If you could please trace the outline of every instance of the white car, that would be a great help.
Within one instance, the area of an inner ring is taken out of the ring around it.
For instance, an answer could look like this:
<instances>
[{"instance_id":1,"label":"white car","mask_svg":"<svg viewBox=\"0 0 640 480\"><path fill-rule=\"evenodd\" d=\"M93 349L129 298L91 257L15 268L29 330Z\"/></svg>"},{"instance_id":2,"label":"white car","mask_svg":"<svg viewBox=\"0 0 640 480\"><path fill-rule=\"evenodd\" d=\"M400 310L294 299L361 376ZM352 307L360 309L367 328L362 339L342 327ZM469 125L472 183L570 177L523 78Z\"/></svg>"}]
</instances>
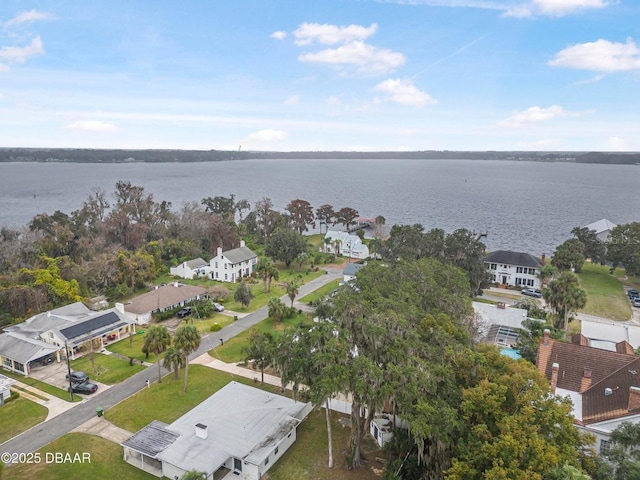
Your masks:
<instances>
[{"instance_id":1,"label":"white car","mask_svg":"<svg viewBox=\"0 0 640 480\"><path fill-rule=\"evenodd\" d=\"M223 312L225 310L223 305L220 304L216 302L214 302L213 304L216 312Z\"/></svg>"},{"instance_id":2,"label":"white car","mask_svg":"<svg viewBox=\"0 0 640 480\"><path fill-rule=\"evenodd\" d=\"M522 294L525 295L538 298L541 298L542 296L541 292L538 290L530 288L529 288L521 291Z\"/></svg>"}]
</instances>

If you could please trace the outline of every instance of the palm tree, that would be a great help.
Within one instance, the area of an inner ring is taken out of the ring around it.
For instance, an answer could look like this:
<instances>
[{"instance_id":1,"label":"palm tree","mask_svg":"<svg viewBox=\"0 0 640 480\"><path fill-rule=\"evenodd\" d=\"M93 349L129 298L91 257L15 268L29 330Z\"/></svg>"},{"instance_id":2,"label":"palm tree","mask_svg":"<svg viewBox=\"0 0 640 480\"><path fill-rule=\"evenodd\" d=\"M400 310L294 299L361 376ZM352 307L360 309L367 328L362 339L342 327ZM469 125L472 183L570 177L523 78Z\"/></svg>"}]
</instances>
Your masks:
<instances>
[{"instance_id":1,"label":"palm tree","mask_svg":"<svg viewBox=\"0 0 640 480\"><path fill-rule=\"evenodd\" d=\"M174 379L177 380L178 378L178 370L184 366L184 357L178 348L174 346L169 346L167 349L163 358L163 367L169 370L174 370Z\"/></svg>"},{"instance_id":2,"label":"palm tree","mask_svg":"<svg viewBox=\"0 0 640 480\"><path fill-rule=\"evenodd\" d=\"M324 240L324 251L326 254L329 250L330 252L330 248L332 241L330 237L325 237Z\"/></svg>"},{"instance_id":3,"label":"palm tree","mask_svg":"<svg viewBox=\"0 0 640 480\"><path fill-rule=\"evenodd\" d=\"M268 314L273 320L275 325L277 321L281 320L284 313L283 309L284 305L280 299L276 297L274 297L269 300L268 307Z\"/></svg>"},{"instance_id":4,"label":"palm tree","mask_svg":"<svg viewBox=\"0 0 640 480\"><path fill-rule=\"evenodd\" d=\"M171 338L168 330L165 326L157 325L151 325L145 337L142 351L145 352L153 353L157 356L158 374L158 383L161 383L161 377L160 354L166 350L171 343Z\"/></svg>"},{"instance_id":5,"label":"palm tree","mask_svg":"<svg viewBox=\"0 0 640 480\"><path fill-rule=\"evenodd\" d=\"M385 217L381 215L378 215L375 219L375 226L376 234L375 236L379 238L382 236L382 227L385 225L386 221Z\"/></svg>"},{"instance_id":6,"label":"palm tree","mask_svg":"<svg viewBox=\"0 0 640 480\"><path fill-rule=\"evenodd\" d=\"M188 358L191 353L199 348L201 341L201 337L196 327L192 325L184 325L177 328L174 338L174 345L176 349L178 349L184 358L185 372L183 393L186 393L188 380L189 359Z\"/></svg>"},{"instance_id":7,"label":"palm tree","mask_svg":"<svg viewBox=\"0 0 640 480\"><path fill-rule=\"evenodd\" d=\"M285 289L288 296L291 301L291 308L293 308L293 306L295 298L299 292L299 286L296 280L286 282Z\"/></svg>"},{"instance_id":8,"label":"palm tree","mask_svg":"<svg viewBox=\"0 0 640 480\"><path fill-rule=\"evenodd\" d=\"M267 282L269 278L269 273L273 266L273 261L268 257L261 257L258 261L255 272L256 271L257 275L261 277L263 281L264 286L263 291L267 294Z\"/></svg>"},{"instance_id":9,"label":"palm tree","mask_svg":"<svg viewBox=\"0 0 640 480\"><path fill-rule=\"evenodd\" d=\"M272 281L273 280L279 281L279 270L273 264L268 273L268 285L267 292L270 292L270 289Z\"/></svg>"}]
</instances>

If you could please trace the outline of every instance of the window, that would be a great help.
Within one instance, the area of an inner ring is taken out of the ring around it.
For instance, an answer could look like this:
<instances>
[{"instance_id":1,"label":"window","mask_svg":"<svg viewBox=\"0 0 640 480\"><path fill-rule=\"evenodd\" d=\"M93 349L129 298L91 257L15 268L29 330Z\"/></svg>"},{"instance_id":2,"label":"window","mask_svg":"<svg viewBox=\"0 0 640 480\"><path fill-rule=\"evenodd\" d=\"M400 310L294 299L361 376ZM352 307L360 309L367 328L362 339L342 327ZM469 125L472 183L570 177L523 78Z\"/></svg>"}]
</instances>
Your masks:
<instances>
[{"instance_id":1,"label":"window","mask_svg":"<svg viewBox=\"0 0 640 480\"><path fill-rule=\"evenodd\" d=\"M497 278L495 274L493 274L492 277L492 281L495 282L496 282L496 278Z\"/></svg>"},{"instance_id":2,"label":"window","mask_svg":"<svg viewBox=\"0 0 640 480\"><path fill-rule=\"evenodd\" d=\"M227 269L227 265L225 262L224 267L225 271Z\"/></svg>"},{"instance_id":3,"label":"window","mask_svg":"<svg viewBox=\"0 0 640 480\"><path fill-rule=\"evenodd\" d=\"M611 441L609 440L600 439L600 452L604 452L609 450L611 445Z\"/></svg>"},{"instance_id":4,"label":"window","mask_svg":"<svg viewBox=\"0 0 640 480\"><path fill-rule=\"evenodd\" d=\"M277 455L279 451L279 447L277 445L274 452L276 456Z\"/></svg>"},{"instance_id":5,"label":"window","mask_svg":"<svg viewBox=\"0 0 640 480\"><path fill-rule=\"evenodd\" d=\"M24 366L23 364L18 362L14 362L14 369L16 370L24 373Z\"/></svg>"},{"instance_id":6,"label":"window","mask_svg":"<svg viewBox=\"0 0 640 480\"><path fill-rule=\"evenodd\" d=\"M265 460L264 464L265 466L268 465L269 461L269 459L268 456Z\"/></svg>"},{"instance_id":7,"label":"window","mask_svg":"<svg viewBox=\"0 0 640 480\"><path fill-rule=\"evenodd\" d=\"M225 273L224 277L225 281L228 280L228 275Z\"/></svg>"},{"instance_id":8,"label":"window","mask_svg":"<svg viewBox=\"0 0 640 480\"><path fill-rule=\"evenodd\" d=\"M5 367L12 368L12 363L11 359L5 357L4 359L3 357L3 364Z\"/></svg>"},{"instance_id":9,"label":"window","mask_svg":"<svg viewBox=\"0 0 640 480\"><path fill-rule=\"evenodd\" d=\"M215 264L215 268L218 268L218 263L216 260Z\"/></svg>"},{"instance_id":10,"label":"window","mask_svg":"<svg viewBox=\"0 0 640 480\"><path fill-rule=\"evenodd\" d=\"M516 267L516 273L523 273L523 267ZM526 271L525 272L526 274Z\"/></svg>"},{"instance_id":11,"label":"window","mask_svg":"<svg viewBox=\"0 0 640 480\"><path fill-rule=\"evenodd\" d=\"M529 274L531 275L535 275L536 273L535 269L534 268L530 268L529 270Z\"/></svg>"},{"instance_id":12,"label":"window","mask_svg":"<svg viewBox=\"0 0 640 480\"><path fill-rule=\"evenodd\" d=\"M496 270L497 268L497 264L493 263L491 263L489 267L490 270Z\"/></svg>"},{"instance_id":13,"label":"window","mask_svg":"<svg viewBox=\"0 0 640 480\"><path fill-rule=\"evenodd\" d=\"M515 280L515 284L517 285L521 285L522 283L522 279L518 277Z\"/></svg>"}]
</instances>

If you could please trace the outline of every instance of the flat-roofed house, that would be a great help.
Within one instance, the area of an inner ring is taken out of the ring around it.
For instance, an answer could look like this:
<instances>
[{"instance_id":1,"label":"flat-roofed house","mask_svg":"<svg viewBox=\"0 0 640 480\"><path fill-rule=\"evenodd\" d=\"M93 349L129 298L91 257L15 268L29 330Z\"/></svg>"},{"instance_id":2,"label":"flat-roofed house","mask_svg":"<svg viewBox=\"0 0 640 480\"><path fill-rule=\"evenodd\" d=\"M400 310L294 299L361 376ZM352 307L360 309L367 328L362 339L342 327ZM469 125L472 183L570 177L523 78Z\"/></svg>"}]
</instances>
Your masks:
<instances>
[{"instance_id":1,"label":"flat-roofed house","mask_svg":"<svg viewBox=\"0 0 640 480\"><path fill-rule=\"evenodd\" d=\"M297 401L236 382L231 382L171 424L167 425L160 422L153 422L122 443L125 461L139 467L145 464L145 470L170 478L181 478L187 471L194 470L205 473L207 479L212 479L215 473L227 471L231 478L259 480L296 440L297 427L312 409L311 404Z\"/></svg>"},{"instance_id":2,"label":"flat-roofed house","mask_svg":"<svg viewBox=\"0 0 640 480\"><path fill-rule=\"evenodd\" d=\"M217 248L216 256L209 261L208 275L210 279L225 282L230 282L234 283L244 277L248 277L255 269L257 264L258 258L257 254L247 247L244 241L240 241L240 247L223 252L221 247Z\"/></svg>"},{"instance_id":3,"label":"flat-roofed house","mask_svg":"<svg viewBox=\"0 0 640 480\"><path fill-rule=\"evenodd\" d=\"M539 275L543 265L538 259L528 253L500 250L485 255L484 260L485 266L491 277L491 281L498 284L526 288L540 288L541 284Z\"/></svg>"}]
</instances>

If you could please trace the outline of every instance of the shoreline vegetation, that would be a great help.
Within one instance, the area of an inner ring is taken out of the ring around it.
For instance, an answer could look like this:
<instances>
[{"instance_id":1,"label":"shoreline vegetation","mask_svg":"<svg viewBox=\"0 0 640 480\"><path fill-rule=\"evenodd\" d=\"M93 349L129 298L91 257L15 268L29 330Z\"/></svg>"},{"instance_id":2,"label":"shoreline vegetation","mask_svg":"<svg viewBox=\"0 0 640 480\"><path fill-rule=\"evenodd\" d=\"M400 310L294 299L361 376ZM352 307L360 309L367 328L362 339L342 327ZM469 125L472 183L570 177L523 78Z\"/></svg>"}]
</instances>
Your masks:
<instances>
[{"instance_id":1,"label":"shoreline vegetation","mask_svg":"<svg viewBox=\"0 0 640 480\"><path fill-rule=\"evenodd\" d=\"M0 148L0 162L105 163L180 163L243 160L254 160L287 159L298 160L339 159L366 160L385 159L441 160L497 160L554 162L616 164L640 164L640 153L619 153L555 151L453 151L445 150L365 152L345 151L316 151L278 152L272 151L186 150L170 150L94 149L50 148Z\"/></svg>"}]
</instances>

